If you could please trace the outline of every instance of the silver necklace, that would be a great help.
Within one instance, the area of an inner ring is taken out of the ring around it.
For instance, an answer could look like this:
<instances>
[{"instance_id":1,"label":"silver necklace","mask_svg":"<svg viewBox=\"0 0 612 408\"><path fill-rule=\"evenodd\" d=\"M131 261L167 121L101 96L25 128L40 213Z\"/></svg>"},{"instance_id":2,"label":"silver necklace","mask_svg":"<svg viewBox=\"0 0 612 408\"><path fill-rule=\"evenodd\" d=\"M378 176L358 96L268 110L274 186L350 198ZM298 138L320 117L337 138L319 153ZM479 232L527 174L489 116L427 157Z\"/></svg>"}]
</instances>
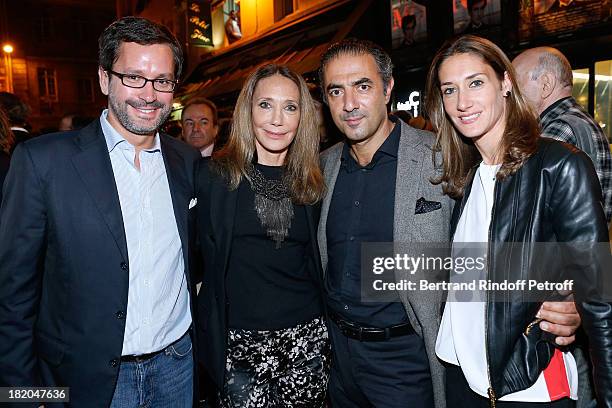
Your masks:
<instances>
[{"instance_id":1,"label":"silver necklace","mask_svg":"<svg viewBox=\"0 0 612 408\"><path fill-rule=\"evenodd\" d=\"M268 236L275 242L275 248L279 249L281 244L288 235L294 213L288 185L284 176L279 180L267 179L262 172L257 169L254 165L247 166L247 173L249 176L251 187L255 195L254 204L255 210L263 228L265 228Z\"/></svg>"}]
</instances>

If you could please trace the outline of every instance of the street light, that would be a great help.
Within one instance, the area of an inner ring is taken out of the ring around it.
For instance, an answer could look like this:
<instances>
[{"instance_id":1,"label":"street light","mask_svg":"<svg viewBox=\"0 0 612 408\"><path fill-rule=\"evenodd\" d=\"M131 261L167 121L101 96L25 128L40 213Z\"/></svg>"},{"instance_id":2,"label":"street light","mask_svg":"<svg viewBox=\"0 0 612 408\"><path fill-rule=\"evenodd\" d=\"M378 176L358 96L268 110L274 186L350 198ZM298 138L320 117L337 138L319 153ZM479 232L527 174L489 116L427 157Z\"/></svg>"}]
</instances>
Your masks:
<instances>
[{"instance_id":1,"label":"street light","mask_svg":"<svg viewBox=\"0 0 612 408\"><path fill-rule=\"evenodd\" d=\"M12 52L14 51L14 47L11 44L7 43L3 45L2 49L4 53L6 73L6 88L8 92L13 92L13 88L12 65Z\"/></svg>"}]
</instances>

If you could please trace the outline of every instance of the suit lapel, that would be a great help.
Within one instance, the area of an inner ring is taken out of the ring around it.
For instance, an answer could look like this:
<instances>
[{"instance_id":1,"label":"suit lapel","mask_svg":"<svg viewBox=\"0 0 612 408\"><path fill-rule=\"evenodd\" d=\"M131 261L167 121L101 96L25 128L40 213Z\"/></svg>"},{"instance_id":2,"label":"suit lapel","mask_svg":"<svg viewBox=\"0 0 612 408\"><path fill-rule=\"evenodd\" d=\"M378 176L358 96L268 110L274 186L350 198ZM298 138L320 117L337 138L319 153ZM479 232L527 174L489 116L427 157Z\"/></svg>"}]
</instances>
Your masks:
<instances>
[{"instance_id":1,"label":"suit lapel","mask_svg":"<svg viewBox=\"0 0 612 408\"><path fill-rule=\"evenodd\" d=\"M75 141L81 151L71 158L77 173L83 182L114 239L124 260L127 261L128 257L126 240L119 198L108 150L99 120L87 126L76 136Z\"/></svg>"},{"instance_id":2,"label":"suit lapel","mask_svg":"<svg viewBox=\"0 0 612 408\"><path fill-rule=\"evenodd\" d=\"M408 126L401 122L401 135L398 150L395 199L394 206L394 229L393 236L395 242L412 242L420 240L419 234L415 226L415 206L420 189L420 184L422 179L423 163L424 158L422 152L416 148L421 142L416 135L411 134Z\"/></svg>"},{"instance_id":3,"label":"suit lapel","mask_svg":"<svg viewBox=\"0 0 612 408\"><path fill-rule=\"evenodd\" d=\"M323 200L319 225L317 233L323 273L326 273L328 258L327 246L326 225L331 201L336 181L341 163L340 159L344 143L340 143L330 148L330 149L323 168L323 173L327 189L325 196Z\"/></svg>"},{"instance_id":4,"label":"suit lapel","mask_svg":"<svg viewBox=\"0 0 612 408\"><path fill-rule=\"evenodd\" d=\"M232 241L238 194L238 188L234 190L228 190L226 183L221 180L215 180L211 186L210 205L211 222L214 234L219 237L220 252L223 260L223 272L227 272Z\"/></svg>"},{"instance_id":5,"label":"suit lapel","mask_svg":"<svg viewBox=\"0 0 612 408\"><path fill-rule=\"evenodd\" d=\"M423 141L417 135L412 133L411 128L401 122L402 129L398 153L396 186L394 210L394 230L393 235L395 248L393 253L400 253L405 252L406 248L402 248L402 244L409 244L422 242L422 238L415 222L415 205L421 190L421 183L423 183L423 170L424 160L428 159L423 151L419 146ZM398 294L404 306L409 305L406 309L410 322L418 333L422 335L419 316L430 316L426 311L432 307L438 307L439 300L435 291L425 291L399 290ZM397 283L410 278L404 275L405 271L396 269L395 274Z\"/></svg>"},{"instance_id":6,"label":"suit lapel","mask_svg":"<svg viewBox=\"0 0 612 408\"><path fill-rule=\"evenodd\" d=\"M160 134L160 143L170 191L176 223L182 245L182 249L185 265L189 265L189 261L188 256L189 252L188 247L188 219L189 201L193 196L193 188L188 184L192 177L186 173L187 166L183 157L175 150L171 144L166 141L166 136Z\"/></svg>"}]
</instances>

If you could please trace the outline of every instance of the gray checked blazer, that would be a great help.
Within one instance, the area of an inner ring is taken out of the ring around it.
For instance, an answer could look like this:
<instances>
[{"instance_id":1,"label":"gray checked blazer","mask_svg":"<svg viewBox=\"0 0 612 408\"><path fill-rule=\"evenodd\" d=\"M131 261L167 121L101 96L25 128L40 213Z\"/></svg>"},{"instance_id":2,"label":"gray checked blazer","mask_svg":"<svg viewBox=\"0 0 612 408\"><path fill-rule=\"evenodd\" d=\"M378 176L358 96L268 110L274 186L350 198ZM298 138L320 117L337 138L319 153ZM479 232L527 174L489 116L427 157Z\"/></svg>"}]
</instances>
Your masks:
<instances>
[{"instance_id":1,"label":"gray checked blazer","mask_svg":"<svg viewBox=\"0 0 612 408\"><path fill-rule=\"evenodd\" d=\"M453 201L443 194L440 186L433 185L429 180L437 174L433 164L432 149L435 139L432 133L415 129L400 121L401 131L398 153L396 185L394 211L394 243L429 242L447 242L449 238L449 230ZM445 408L444 369L435 353L435 344L441 317L441 307L444 294L438 291L399 291L399 295L411 323L417 334L423 338L430 365L436 408ZM333 146L321 154L321 163L328 191L323 201L318 232L318 240L324 274L328 264L326 225L331 199L341 162L343 142ZM440 209L422 214L415 214L417 200L422 197L429 201L436 201L441 203ZM404 279L401 271L396 271L396 279Z\"/></svg>"}]
</instances>

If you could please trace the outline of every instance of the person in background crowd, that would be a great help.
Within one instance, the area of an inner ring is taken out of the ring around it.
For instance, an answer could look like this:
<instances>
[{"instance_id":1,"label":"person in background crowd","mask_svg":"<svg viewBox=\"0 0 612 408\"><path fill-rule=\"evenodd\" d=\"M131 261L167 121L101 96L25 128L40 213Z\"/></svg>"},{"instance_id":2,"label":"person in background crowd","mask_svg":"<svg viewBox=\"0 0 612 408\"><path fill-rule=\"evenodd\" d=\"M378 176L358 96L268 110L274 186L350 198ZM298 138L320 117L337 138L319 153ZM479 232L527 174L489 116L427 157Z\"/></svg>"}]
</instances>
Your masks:
<instances>
[{"instance_id":1,"label":"person in background crowd","mask_svg":"<svg viewBox=\"0 0 612 408\"><path fill-rule=\"evenodd\" d=\"M108 96L108 107L97 120L80 131L51 134L23 142L15 150L6 180L0 218L0 387L20 386L70 387L70 407L193 407L192 313L191 304L195 291L188 269L188 209L193 196L195 165L200 156L194 148L157 131L171 113L173 93L183 65L181 45L167 28L140 17L124 17L107 26L99 38L99 82L102 93Z\"/></svg>"},{"instance_id":2,"label":"person in background crowd","mask_svg":"<svg viewBox=\"0 0 612 408\"><path fill-rule=\"evenodd\" d=\"M416 16L412 14L409 14L402 17L401 23L403 35L402 46L410 46L414 44L414 39L416 27L417 23Z\"/></svg>"},{"instance_id":3,"label":"person in background crowd","mask_svg":"<svg viewBox=\"0 0 612 408\"><path fill-rule=\"evenodd\" d=\"M2 189L5 178L9 168L10 156L14 143L14 139L7 116L2 108L0 108L0 205L2 201Z\"/></svg>"},{"instance_id":4,"label":"person in background crowd","mask_svg":"<svg viewBox=\"0 0 612 408\"><path fill-rule=\"evenodd\" d=\"M467 0L468 11L470 18L470 22L466 31L470 32L479 30L485 26L484 15L484 11L487 5L487 0Z\"/></svg>"},{"instance_id":5,"label":"person in background crowd","mask_svg":"<svg viewBox=\"0 0 612 408\"><path fill-rule=\"evenodd\" d=\"M14 94L7 92L0 92L0 106L7 114L11 130L14 136L15 142L13 149L20 143L32 137L31 136L28 123L27 122L30 112L30 107L17 96Z\"/></svg>"},{"instance_id":6,"label":"person in background crowd","mask_svg":"<svg viewBox=\"0 0 612 408\"><path fill-rule=\"evenodd\" d=\"M226 20L225 28L226 36L228 40L229 44L231 44L241 39L242 35L239 23L237 14L235 10L231 10L227 22Z\"/></svg>"},{"instance_id":7,"label":"person in background crowd","mask_svg":"<svg viewBox=\"0 0 612 408\"><path fill-rule=\"evenodd\" d=\"M179 120L169 120L162 126L161 130L165 133L173 137L180 140L182 136L182 128Z\"/></svg>"},{"instance_id":8,"label":"person in background crowd","mask_svg":"<svg viewBox=\"0 0 612 408\"><path fill-rule=\"evenodd\" d=\"M362 302L361 281L361 245L368 242L429 243L448 243L452 201L442 194L442 189L429 182L438 175L432 159L433 133L414 129L394 117L388 116L386 107L394 84L391 59L380 47L368 41L349 39L332 45L323 55L319 74L324 97L336 125L347 138L321 154L321 162L327 189L322 205L318 239L324 273L333 353L329 387L330 400L333 408L370 407L446 407L444 369L435 354L435 343L439 326L442 295L440 291L399 291L388 293L394 298L384 302ZM561 344L573 340L572 335L579 323L573 302L547 303L542 309L543 327L557 335L570 336L558 339ZM396 271L397 279L409 279L408 272Z\"/></svg>"},{"instance_id":9,"label":"person in background crowd","mask_svg":"<svg viewBox=\"0 0 612 408\"><path fill-rule=\"evenodd\" d=\"M218 114L216 106L212 101L202 97L195 97L186 102L181 113L182 133L182 137L187 143L201 152L202 157L207 157L212 155L216 138L219 130L218 119Z\"/></svg>"},{"instance_id":10,"label":"person in background crowd","mask_svg":"<svg viewBox=\"0 0 612 408\"><path fill-rule=\"evenodd\" d=\"M397 110L390 112L390 114L402 120L403 122L408 124L411 119L413 119L413 118L412 114L408 111L404 110Z\"/></svg>"},{"instance_id":11,"label":"person in background crowd","mask_svg":"<svg viewBox=\"0 0 612 408\"><path fill-rule=\"evenodd\" d=\"M329 111L325 106L323 101L320 87L312 83L308 83L310 94L315 104L317 115L318 126L320 139L319 146L319 151L323 151L339 142L343 137L343 136L333 122L333 120Z\"/></svg>"},{"instance_id":12,"label":"person in background crowd","mask_svg":"<svg viewBox=\"0 0 612 408\"><path fill-rule=\"evenodd\" d=\"M58 130L60 131L79 130L83 128L96 119L94 118L80 115L73 113L68 113L63 116L60 120Z\"/></svg>"},{"instance_id":13,"label":"person in background crowd","mask_svg":"<svg viewBox=\"0 0 612 408\"><path fill-rule=\"evenodd\" d=\"M324 184L318 164L318 147L319 139L315 107L303 79L284 65L268 64L257 69L249 75L237 101L230 137L224 148L201 162L197 182L196 229L204 265L202 288L198 296L198 331L200 361L219 390L220 407L324 407L330 359L328 336L324 316L322 273L316 239L318 204L324 193Z\"/></svg>"},{"instance_id":14,"label":"person in background crowd","mask_svg":"<svg viewBox=\"0 0 612 408\"><path fill-rule=\"evenodd\" d=\"M567 257L562 269L548 257L546 279L555 282L573 278L579 312L590 341L599 406L612 407L612 305L601 301L596 286L610 264L609 238L601 200L601 193L592 164L582 152L548 138L541 138L537 122L517 85L514 69L505 54L492 41L466 34L443 45L434 58L428 74L426 109L437 132L436 148L443 158L442 175L435 181L442 184L445 193L459 200L453 211L451 230L454 255L463 244L487 243L484 275L492 282L513 281L537 274L538 251L544 251L536 243L569 243L562 246ZM517 290L486 293L486 298L469 302L451 301L452 290L445 305L436 346L436 354L448 364L446 387L447 405L454 407L532 407L573 407L577 392L576 365L571 353L562 351L546 340L537 324L540 301L527 301L525 292ZM502 243L521 243L521 253L508 260L507 249ZM606 248L602 251L593 250L600 242ZM565 258L557 252L554 259ZM584 243L594 244L585 249Z\"/></svg>"},{"instance_id":15,"label":"person in background crowd","mask_svg":"<svg viewBox=\"0 0 612 408\"><path fill-rule=\"evenodd\" d=\"M433 128L430 121L424 117L419 115L413 118L409 121L409 125L417 129L425 130L429 131L433 131Z\"/></svg>"},{"instance_id":16,"label":"person in background crowd","mask_svg":"<svg viewBox=\"0 0 612 408\"><path fill-rule=\"evenodd\" d=\"M220 118L218 128L219 128L215 142L215 149L219 150L223 148L227 142L229 138L231 128L232 118Z\"/></svg>"},{"instance_id":17,"label":"person in background crowd","mask_svg":"<svg viewBox=\"0 0 612 408\"><path fill-rule=\"evenodd\" d=\"M576 100L572 97L573 77L571 66L566 57L559 50L549 47L538 47L524 51L512 61L517 74L518 83L527 101L539 118L543 136L549 137L575 145L586 153L592 160L603 192L605 213L608 224L612 221L612 159L608 140L602 129Z\"/></svg>"},{"instance_id":18,"label":"person in background crowd","mask_svg":"<svg viewBox=\"0 0 612 408\"><path fill-rule=\"evenodd\" d=\"M73 118L77 115L74 113L68 113L63 115L60 119L59 125L57 130L61 132L66 131L73 130L72 124L73 122Z\"/></svg>"}]
</instances>

